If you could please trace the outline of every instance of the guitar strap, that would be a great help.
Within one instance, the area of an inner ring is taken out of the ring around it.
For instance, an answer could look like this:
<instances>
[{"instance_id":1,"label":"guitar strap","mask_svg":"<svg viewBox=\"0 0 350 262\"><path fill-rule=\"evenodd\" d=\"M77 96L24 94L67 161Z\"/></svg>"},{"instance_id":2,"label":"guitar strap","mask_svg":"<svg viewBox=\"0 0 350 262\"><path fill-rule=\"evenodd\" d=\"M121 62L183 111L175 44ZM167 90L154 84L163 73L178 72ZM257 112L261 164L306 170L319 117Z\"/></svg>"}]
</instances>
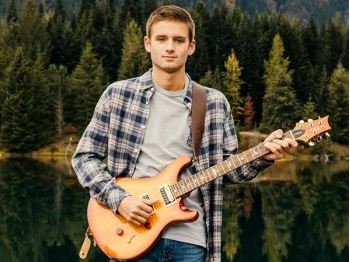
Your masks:
<instances>
[{"instance_id":1,"label":"guitar strap","mask_svg":"<svg viewBox=\"0 0 350 262\"><path fill-rule=\"evenodd\" d=\"M193 81L192 82L192 138L193 152L194 160L198 162L198 155L199 157L201 143L204 131L205 118L207 105L206 91L205 87L204 87Z\"/></svg>"}]
</instances>

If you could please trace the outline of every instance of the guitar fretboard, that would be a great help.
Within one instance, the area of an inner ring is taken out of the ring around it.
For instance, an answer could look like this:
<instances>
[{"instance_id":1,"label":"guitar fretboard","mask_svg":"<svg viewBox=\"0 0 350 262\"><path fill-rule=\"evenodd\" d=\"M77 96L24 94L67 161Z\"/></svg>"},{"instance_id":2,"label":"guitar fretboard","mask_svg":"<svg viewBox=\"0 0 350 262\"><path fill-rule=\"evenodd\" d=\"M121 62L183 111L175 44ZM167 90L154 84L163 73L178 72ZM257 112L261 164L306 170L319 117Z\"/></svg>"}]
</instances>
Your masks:
<instances>
[{"instance_id":1,"label":"guitar fretboard","mask_svg":"<svg viewBox=\"0 0 350 262\"><path fill-rule=\"evenodd\" d=\"M183 179L172 185L170 187L174 197L177 198L190 192L197 188L210 182L250 162L269 153L269 150L265 148L264 144L260 142L260 144L241 153L231 156L225 160L213 166L191 176ZM295 139L291 131L287 131L289 132L284 133L283 138L287 138Z\"/></svg>"}]
</instances>

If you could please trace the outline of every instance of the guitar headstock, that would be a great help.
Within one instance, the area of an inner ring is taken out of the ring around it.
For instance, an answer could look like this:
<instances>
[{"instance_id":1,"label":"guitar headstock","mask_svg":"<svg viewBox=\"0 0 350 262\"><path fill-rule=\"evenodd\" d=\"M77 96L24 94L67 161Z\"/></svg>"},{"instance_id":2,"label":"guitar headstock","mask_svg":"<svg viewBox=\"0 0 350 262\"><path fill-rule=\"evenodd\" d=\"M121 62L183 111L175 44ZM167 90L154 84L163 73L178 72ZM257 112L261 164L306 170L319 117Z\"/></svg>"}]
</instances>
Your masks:
<instances>
[{"instance_id":1,"label":"guitar headstock","mask_svg":"<svg viewBox=\"0 0 350 262\"><path fill-rule=\"evenodd\" d=\"M315 120L311 119L310 119L306 122L305 123L302 119L299 123L296 124L295 128L291 131L295 139L295 140L302 141L306 143L310 142L311 147L314 143L310 140L314 138L321 140L324 133L326 136L330 136L327 132L332 129L331 128L328 122L328 117L330 116L326 116Z\"/></svg>"}]
</instances>

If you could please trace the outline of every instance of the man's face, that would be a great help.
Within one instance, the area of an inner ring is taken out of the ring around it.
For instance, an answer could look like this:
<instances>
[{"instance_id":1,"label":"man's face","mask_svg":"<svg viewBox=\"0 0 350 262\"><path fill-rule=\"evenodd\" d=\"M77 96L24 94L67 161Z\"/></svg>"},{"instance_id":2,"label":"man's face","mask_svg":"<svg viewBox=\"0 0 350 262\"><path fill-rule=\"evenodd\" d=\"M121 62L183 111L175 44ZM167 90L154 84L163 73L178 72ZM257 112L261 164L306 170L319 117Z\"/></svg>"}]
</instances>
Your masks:
<instances>
[{"instance_id":1,"label":"man's face","mask_svg":"<svg viewBox=\"0 0 350 262\"><path fill-rule=\"evenodd\" d=\"M152 25L150 38L146 36L144 38L144 42L146 50L151 54L151 58L153 66L168 73L173 73L185 67L185 65L188 55L190 55L194 52L195 48L195 42L194 40L190 42L189 37L189 30L186 24L182 22L174 21L161 21Z\"/></svg>"}]
</instances>

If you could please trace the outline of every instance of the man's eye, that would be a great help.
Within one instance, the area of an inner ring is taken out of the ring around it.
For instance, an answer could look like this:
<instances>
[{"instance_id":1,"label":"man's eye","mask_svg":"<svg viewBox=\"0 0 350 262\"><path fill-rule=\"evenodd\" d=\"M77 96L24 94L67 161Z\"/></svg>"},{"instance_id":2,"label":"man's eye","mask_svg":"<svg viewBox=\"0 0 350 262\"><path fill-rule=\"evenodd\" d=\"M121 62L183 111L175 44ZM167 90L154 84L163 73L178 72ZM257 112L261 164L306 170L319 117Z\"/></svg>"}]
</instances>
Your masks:
<instances>
[{"instance_id":1,"label":"man's eye","mask_svg":"<svg viewBox=\"0 0 350 262\"><path fill-rule=\"evenodd\" d=\"M174 41L181 43L185 42L184 41L183 39L177 39Z\"/></svg>"}]
</instances>

